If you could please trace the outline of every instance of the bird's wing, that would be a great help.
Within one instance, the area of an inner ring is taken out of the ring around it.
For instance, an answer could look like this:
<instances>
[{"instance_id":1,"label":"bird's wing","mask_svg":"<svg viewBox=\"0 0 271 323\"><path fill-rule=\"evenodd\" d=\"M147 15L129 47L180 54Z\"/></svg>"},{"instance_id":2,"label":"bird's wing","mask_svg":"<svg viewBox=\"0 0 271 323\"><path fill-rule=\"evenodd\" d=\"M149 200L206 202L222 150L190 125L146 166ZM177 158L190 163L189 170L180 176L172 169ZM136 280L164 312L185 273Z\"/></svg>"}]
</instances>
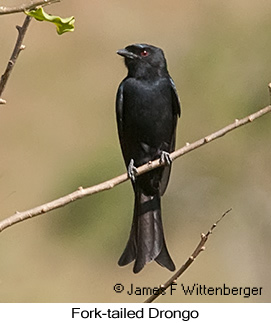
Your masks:
<instances>
[{"instance_id":1,"label":"bird's wing","mask_svg":"<svg viewBox=\"0 0 271 323\"><path fill-rule=\"evenodd\" d=\"M176 128L178 116L179 118L181 114L181 107L180 103L175 84L171 77L169 77L170 83L171 85L172 101L173 117L174 115L172 128L173 130L172 138L171 139L169 152L173 152L175 148L176 136ZM167 187L169 179L171 169L171 165L169 165L164 167L163 175L162 175L160 187L160 195L162 196L164 193Z\"/></svg>"},{"instance_id":2,"label":"bird's wing","mask_svg":"<svg viewBox=\"0 0 271 323\"><path fill-rule=\"evenodd\" d=\"M180 118L181 112L181 107L175 84L171 77L169 78L171 85L172 93L173 107L173 111L174 115L179 116Z\"/></svg>"},{"instance_id":3,"label":"bird's wing","mask_svg":"<svg viewBox=\"0 0 271 323\"><path fill-rule=\"evenodd\" d=\"M122 152L126 165L127 166L128 165L130 161L127 158L126 153L127 149L125 149L125 139L123 127L124 126L123 121L124 123L123 118L123 93L124 84L125 78L120 85L117 92L116 101L116 114L117 120L118 134Z\"/></svg>"},{"instance_id":4,"label":"bird's wing","mask_svg":"<svg viewBox=\"0 0 271 323\"><path fill-rule=\"evenodd\" d=\"M119 86L117 93L116 100L116 108L117 124L118 128L119 138L121 138L123 134L123 81Z\"/></svg>"},{"instance_id":5,"label":"bird's wing","mask_svg":"<svg viewBox=\"0 0 271 323\"><path fill-rule=\"evenodd\" d=\"M175 147L176 137L176 128L178 116L179 118L181 114L181 107L179 98L175 84L171 77L170 76L171 90L172 95L173 115L174 116L173 133L172 138L170 146L170 152L174 151Z\"/></svg>"}]
</instances>

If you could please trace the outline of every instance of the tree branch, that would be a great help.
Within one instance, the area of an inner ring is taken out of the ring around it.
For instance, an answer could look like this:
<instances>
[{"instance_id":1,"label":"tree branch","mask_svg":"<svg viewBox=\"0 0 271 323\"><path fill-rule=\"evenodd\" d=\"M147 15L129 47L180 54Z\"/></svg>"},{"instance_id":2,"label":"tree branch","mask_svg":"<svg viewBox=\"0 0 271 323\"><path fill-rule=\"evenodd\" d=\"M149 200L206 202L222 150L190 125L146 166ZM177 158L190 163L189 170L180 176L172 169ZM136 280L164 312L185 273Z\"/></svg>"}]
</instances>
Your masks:
<instances>
[{"instance_id":1,"label":"tree branch","mask_svg":"<svg viewBox=\"0 0 271 323\"><path fill-rule=\"evenodd\" d=\"M1 98L1 96L4 90L10 75L18 57L20 53L25 47L23 44L23 40L27 29L29 25L32 18L33 17L26 16L23 24L22 27L18 26L16 26L16 27L18 31L18 35L16 43L10 58L8 62L8 64L4 73L1 77L0 84L0 104L5 104L6 102L5 100Z\"/></svg>"},{"instance_id":2,"label":"tree branch","mask_svg":"<svg viewBox=\"0 0 271 323\"><path fill-rule=\"evenodd\" d=\"M10 14L15 13L23 12L26 11L31 10L39 6L45 6L54 3L62 1L60 0L42 0L44 1L38 0L40 1L31 1L31 2L27 4L23 4L17 7L8 7L0 6L0 15Z\"/></svg>"},{"instance_id":3,"label":"tree branch","mask_svg":"<svg viewBox=\"0 0 271 323\"><path fill-rule=\"evenodd\" d=\"M1 98L1 96L3 92L9 77L15 64L19 54L25 47L22 43L26 32L32 18L28 16L27 15L22 26L16 26L18 33L17 42L16 40L15 46L9 61L8 62L6 69L4 73L1 77L0 84L0 104L5 104L6 102L5 100Z\"/></svg>"},{"instance_id":4,"label":"tree branch","mask_svg":"<svg viewBox=\"0 0 271 323\"><path fill-rule=\"evenodd\" d=\"M200 253L200 252L205 250L205 245L209 237L213 232L217 225L232 209L230 209L223 213L223 214L212 226L207 233L207 234L202 233L201 236L201 240L192 254L187 260L185 263L165 284L160 285L159 291L155 294L154 294L144 301L144 303L150 303L152 302L157 298L167 289L173 284L175 284L177 280L188 268L194 261Z\"/></svg>"},{"instance_id":5,"label":"tree branch","mask_svg":"<svg viewBox=\"0 0 271 323\"><path fill-rule=\"evenodd\" d=\"M80 187L75 191L67 195L53 201L44 204L23 212L17 212L13 215L1 221L0 222L0 232L13 225L28 219L64 206L74 201L82 198L102 191L111 189L120 184L128 180L127 172L112 179L91 187L86 188ZM174 160L216 139L221 137L227 133L260 117L270 112L271 112L271 106L268 106L240 120L236 119L235 122L195 142L191 144L188 143L183 147L170 154L170 157ZM163 165L165 165L158 160L154 160L139 167L136 176L147 172Z\"/></svg>"},{"instance_id":6,"label":"tree branch","mask_svg":"<svg viewBox=\"0 0 271 323\"><path fill-rule=\"evenodd\" d=\"M9 61L8 62L6 69L4 73L1 77L0 84L0 104L6 104L6 100L1 97L11 73L14 66L20 53L26 47L22 43L26 32L32 18L33 17L27 16L26 17L22 26L16 26L18 33L17 42L16 40L15 46ZM29 4L24 4L18 7L11 8L0 6L0 15L14 13L19 12L23 12L26 10L30 10L35 8L38 6L43 6L51 4L56 2L60 2L60 0L45 0L41 1L33 1Z\"/></svg>"}]
</instances>

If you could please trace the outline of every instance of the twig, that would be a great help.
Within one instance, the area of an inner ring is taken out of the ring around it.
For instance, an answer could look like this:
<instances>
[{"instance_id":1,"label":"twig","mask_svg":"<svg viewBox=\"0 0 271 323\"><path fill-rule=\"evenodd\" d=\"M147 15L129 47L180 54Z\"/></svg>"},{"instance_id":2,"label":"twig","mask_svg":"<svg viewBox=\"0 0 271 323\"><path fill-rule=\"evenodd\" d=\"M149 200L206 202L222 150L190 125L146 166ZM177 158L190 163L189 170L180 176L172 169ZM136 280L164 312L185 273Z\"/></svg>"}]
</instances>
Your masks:
<instances>
[{"instance_id":1,"label":"twig","mask_svg":"<svg viewBox=\"0 0 271 323\"><path fill-rule=\"evenodd\" d=\"M176 273L164 284L160 285L159 292L158 292L154 294L144 301L144 303L150 303L154 301L157 298L167 289L173 284L175 284L177 280L188 268L195 260L200 253L205 250L205 245L209 237L213 232L217 225L232 209L230 209L223 213L223 214L211 227L207 233L207 234L202 233L201 236L201 240L192 254Z\"/></svg>"},{"instance_id":2,"label":"twig","mask_svg":"<svg viewBox=\"0 0 271 323\"><path fill-rule=\"evenodd\" d=\"M271 106L271 83L268 84L269 94L270 104Z\"/></svg>"},{"instance_id":3,"label":"twig","mask_svg":"<svg viewBox=\"0 0 271 323\"><path fill-rule=\"evenodd\" d=\"M17 212L13 215L1 221L0 222L0 232L9 227L17 223L41 214L43 214L68 204L74 201L82 198L102 191L111 189L129 179L126 173L112 179L91 187L85 188L80 187L75 191L67 195L53 201L44 204L23 212ZM264 108L240 120L236 119L234 123L229 125L222 129L191 144L188 144L182 148L170 154L170 157L174 160L193 150L194 150L224 135L229 132L262 116L270 112L271 112L271 105ZM163 165L159 160L155 160L139 167L136 176L147 172Z\"/></svg>"},{"instance_id":4,"label":"twig","mask_svg":"<svg viewBox=\"0 0 271 323\"><path fill-rule=\"evenodd\" d=\"M31 1L31 2L27 4L23 4L17 7L8 7L0 6L0 15L10 14L15 13L23 12L29 10L31 10L39 6L45 6L54 3L62 1L60 0L42 0L44 1L38 0L40 1Z\"/></svg>"},{"instance_id":5,"label":"twig","mask_svg":"<svg viewBox=\"0 0 271 323\"><path fill-rule=\"evenodd\" d=\"M3 92L9 77L15 64L19 54L25 47L22 43L26 32L32 18L33 17L26 16L24 22L22 26L16 26L16 27L18 31L18 35L16 43L13 51L4 73L1 77L0 84L0 104L5 104L6 102L5 100L1 98L1 96Z\"/></svg>"},{"instance_id":6,"label":"twig","mask_svg":"<svg viewBox=\"0 0 271 323\"><path fill-rule=\"evenodd\" d=\"M0 104L6 104L6 100L1 97L4 90L9 77L20 53L25 47L22 43L26 32L32 18L33 17L27 16L24 21L23 26L16 26L18 31L18 35L13 52L4 73L1 77L0 84ZM26 10L30 10L35 8L38 6L43 6L51 4L56 2L60 2L60 0L45 0L41 1L32 1L28 4L24 4L18 7L12 7L12 8L0 6L0 15L20 12L24 12Z\"/></svg>"}]
</instances>

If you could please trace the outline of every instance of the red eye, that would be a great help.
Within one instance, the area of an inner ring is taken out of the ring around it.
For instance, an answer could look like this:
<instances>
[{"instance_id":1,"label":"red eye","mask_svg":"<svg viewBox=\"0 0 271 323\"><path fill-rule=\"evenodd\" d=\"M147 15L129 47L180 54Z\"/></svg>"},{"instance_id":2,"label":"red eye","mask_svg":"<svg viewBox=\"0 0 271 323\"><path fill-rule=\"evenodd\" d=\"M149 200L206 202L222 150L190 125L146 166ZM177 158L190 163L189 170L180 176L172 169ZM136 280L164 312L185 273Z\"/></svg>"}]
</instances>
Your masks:
<instances>
[{"instance_id":1,"label":"red eye","mask_svg":"<svg viewBox=\"0 0 271 323\"><path fill-rule=\"evenodd\" d=\"M144 51L140 51L142 52L140 53L142 57L145 57L149 55L149 52L146 50L142 50Z\"/></svg>"}]
</instances>

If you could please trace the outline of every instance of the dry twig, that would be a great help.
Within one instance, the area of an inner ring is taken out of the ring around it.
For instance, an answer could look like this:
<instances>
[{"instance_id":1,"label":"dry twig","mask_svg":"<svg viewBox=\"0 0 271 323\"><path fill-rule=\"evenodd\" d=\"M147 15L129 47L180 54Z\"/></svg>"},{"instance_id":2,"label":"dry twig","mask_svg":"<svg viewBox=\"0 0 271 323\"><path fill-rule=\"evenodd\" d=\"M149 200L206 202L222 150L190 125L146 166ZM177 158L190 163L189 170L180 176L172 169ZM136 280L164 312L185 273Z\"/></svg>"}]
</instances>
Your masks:
<instances>
[{"instance_id":1,"label":"dry twig","mask_svg":"<svg viewBox=\"0 0 271 323\"><path fill-rule=\"evenodd\" d=\"M1 77L0 84L0 104L5 104L6 102L5 100L1 98L2 94L4 90L9 77L20 53L25 47L22 43L26 32L32 18L28 16L26 16L24 22L22 26L16 26L16 27L18 31L18 35L16 43L13 51L9 61L8 62L6 69L4 73Z\"/></svg>"},{"instance_id":2,"label":"dry twig","mask_svg":"<svg viewBox=\"0 0 271 323\"><path fill-rule=\"evenodd\" d=\"M111 189L129 179L126 173L112 179L91 187L85 188L80 187L75 191L65 196L23 212L17 212L13 215L1 221L0 222L0 232L9 227L15 224L38 215L43 214L68 204L74 201L99 192ZM170 154L170 157L174 160L224 135L229 132L258 118L270 112L271 112L271 105L264 108L242 119L238 120L236 118L235 122L195 142L191 144L187 144L183 147ZM158 158L157 160L147 163L138 168L137 176L159 167L163 165Z\"/></svg>"},{"instance_id":3,"label":"dry twig","mask_svg":"<svg viewBox=\"0 0 271 323\"><path fill-rule=\"evenodd\" d=\"M205 250L205 245L209 237L213 232L217 225L232 209L230 209L223 213L223 214L212 226L207 233L207 234L202 233L201 236L201 240L192 254L187 260L185 263L165 284L160 285L159 291L148 298L144 303L150 303L154 301L157 298L167 289L173 284L175 284L177 280L188 268L194 261L200 253L200 252Z\"/></svg>"},{"instance_id":4,"label":"dry twig","mask_svg":"<svg viewBox=\"0 0 271 323\"><path fill-rule=\"evenodd\" d=\"M16 26L18 33L17 42L16 40L15 46L4 73L1 77L0 84L0 104L6 104L6 100L1 97L14 66L20 53L25 47L22 43L27 30L29 25L32 18L27 15L22 26ZM60 2L60 0L45 0L41 1L32 1L28 4L24 4L18 7L12 7L12 8L0 6L0 15L20 12L24 12L26 10L30 10L35 8L39 6L43 6L51 4L56 2Z\"/></svg>"}]
</instances>

